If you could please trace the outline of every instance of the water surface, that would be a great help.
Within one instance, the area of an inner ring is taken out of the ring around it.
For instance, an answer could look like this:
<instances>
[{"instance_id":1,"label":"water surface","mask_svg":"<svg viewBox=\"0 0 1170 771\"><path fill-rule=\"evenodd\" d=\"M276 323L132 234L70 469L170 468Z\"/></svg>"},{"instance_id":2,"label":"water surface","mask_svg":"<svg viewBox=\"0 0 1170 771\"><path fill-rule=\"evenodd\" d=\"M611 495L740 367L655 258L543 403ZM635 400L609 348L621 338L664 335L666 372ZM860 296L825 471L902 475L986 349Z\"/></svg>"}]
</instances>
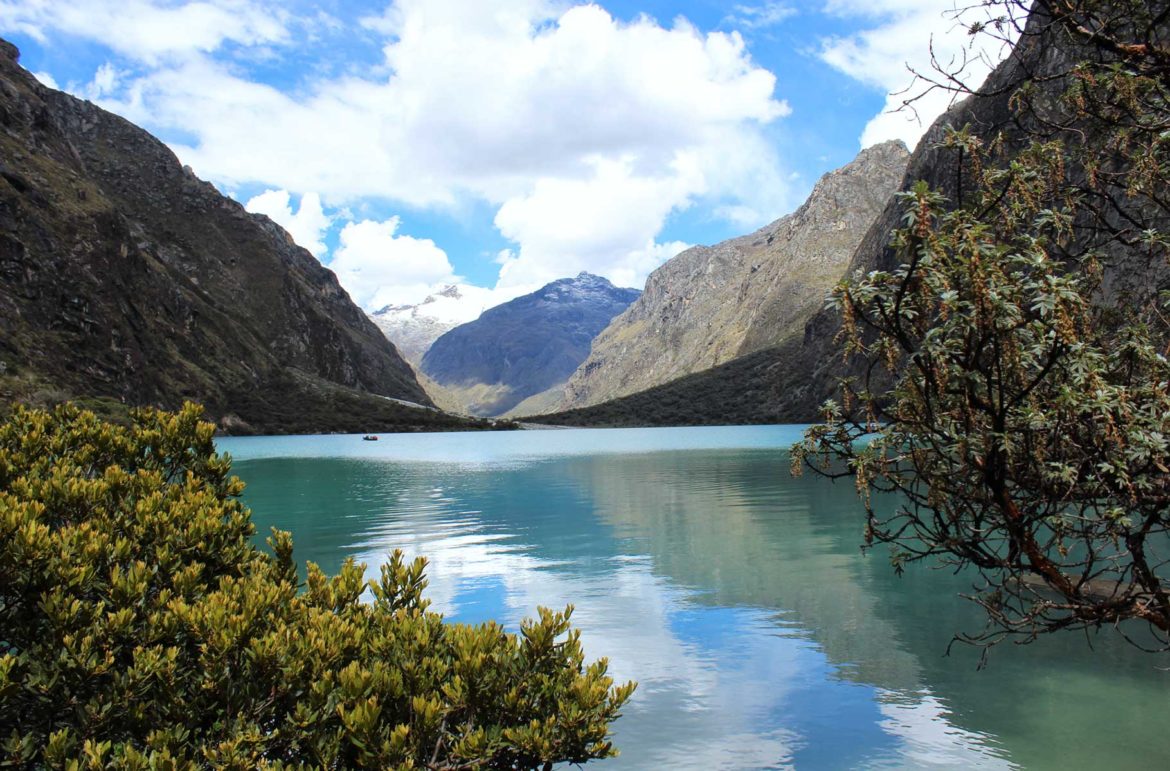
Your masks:
<instances>
[{"instance_id":1,"label":"water surface","mask_svg":"<svg viewBox=\"0 0 1170 771\"><path fill-rule=\"evenodd\" d=\"M616 679L638 679L640 686L614 729L623 756L597 765L601 769L1170 768L1165 718L1170 692L1166 661L1135 651L1107 633L1090 638L1068 634L1025 647L1000 645L983 671L977 671L978 651L958 646L945 656L952 633L980 629L979 609L957 597L971 580L918 567L897 578L882 551L860 554L862 518L851 484L789 477L786 449L799 436L799 426L389 435L371 443L354 436L236 438L218 442L234 458L260 533L274 525L294 532L298 561L312 560L331 573L349 555L367 563L372 576L392 548L428 556L432 606L454 620L473 622L494 618L513 629L539 605L561 607L571 601L589 656L608 656Z\"/></svg>"}]
</instances>

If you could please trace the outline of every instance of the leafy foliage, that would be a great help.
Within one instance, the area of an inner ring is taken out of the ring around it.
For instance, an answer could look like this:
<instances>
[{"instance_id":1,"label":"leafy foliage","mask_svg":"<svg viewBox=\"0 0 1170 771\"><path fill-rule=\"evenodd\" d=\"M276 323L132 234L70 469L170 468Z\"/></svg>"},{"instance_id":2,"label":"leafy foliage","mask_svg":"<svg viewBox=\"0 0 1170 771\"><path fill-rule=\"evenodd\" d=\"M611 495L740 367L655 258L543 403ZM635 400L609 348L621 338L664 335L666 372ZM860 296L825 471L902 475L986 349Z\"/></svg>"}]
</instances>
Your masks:
<instances>
[{"instance_id":1,"label":"leafy foliage","mask_svg":"<svg viewBox=\"0 0 1170 771\"><path fill-rule=\"evenodd\" d=\"M1165 4L1073 0L1039 3L1019 45L1058 45L1068 63L1012 84L1013 133L980 138L968 127L948 130L941 146L955 158L962 200L948 201L922 183L903 195L905 218L892 240L900 265L840 284L832 299L842 314L844 352L865 361L868 375L845 385L843 402L826 404L825 423L808 431L794 458L831 475L852 475L868 509L867 542L891 543L895 567L929 557L980 572L977 599L988 612L989 628L968 638L990 644L1010 636L1025 642L1052 630L1118 625L1127 620L1144 621L1154 635L1139 642L1164 650L1170 647L1170 366L1164 281L1170 220L1170 77ZM870 387L883 369L897 377L891 391ZM1123 286L1136 265L1152 266L1137 286ZM894 513L872 493L898 493ZM1020 4L1001 2L1009 13Z\"/></svg>"},{"instance_id":2,"label":"leafy foliage","mask_svg":"<svg viewBox=\"0 0 1170 771\"><path fill-rule=\"evenodd\" d=\"M559 613L543 609L514 636L492 622L475 627L444 623L423 598L425 562L394 553L377 581L364 581L364 566L349 562L331 579L310 562L304 584L298 583L290 534L273 531L270 555L253 546L250 515L237 498L243 487L212 443L213 428L190 403L179 412L137 411L130 427L114 426L70 405L51 412L18 409L0 429L0 765L23 768L359 767L453 769L522 769L612 756L607 727L634 690L633 683L614 688L604 659L586 665L577 632L570 629L571 607Z\"/></svg>"}]
</instances>

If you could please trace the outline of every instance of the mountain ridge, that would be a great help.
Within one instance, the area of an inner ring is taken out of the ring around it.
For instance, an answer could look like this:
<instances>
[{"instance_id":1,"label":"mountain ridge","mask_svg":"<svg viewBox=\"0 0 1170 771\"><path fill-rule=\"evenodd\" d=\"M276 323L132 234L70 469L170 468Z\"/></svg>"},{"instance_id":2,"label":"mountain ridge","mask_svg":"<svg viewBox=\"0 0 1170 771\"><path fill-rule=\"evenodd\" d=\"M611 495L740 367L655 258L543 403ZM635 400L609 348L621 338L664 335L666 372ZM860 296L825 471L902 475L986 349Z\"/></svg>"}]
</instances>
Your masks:
<instances>
[{"instance_id":1,"label":"mountain ridge","mask_svg":"<svg viewBox=\"0 0 1170 771\"><path fill-rule=\"evenodd\" d=\"M187 399L203 402L210 417L227 430L266 432L356 430L453 426L458 422L378 397L389 397L430 407L432 403L396 350L350 299L333 274L267 217L250 213L182 165L168 147L135 125L90 103L44 86L18 64L19 50L6 40L0 51L0 329L0 401L52 402L67 398L90 400L116 411L135 404L174 408Z\"/></svg>"},{"instance_id":2,"label":"mountain ridge","mask_svg":"<svg viewBox=\"0 0 1170 771\"><path fill-rule=\"evenodd\" d=\"M825 293L842 275L861 238L901 180L909 154L904 145L893 140L864 150L849 164L823 175L801 207L754 232L713 246L692 247L666 262L649 276L644 294L597 336L589 356L567 382L562 409L589 406L666 383L778 344L784 339L799 335L808 316L822 305Z\"/></svg>"},{"instance_id":3,"label":"mountain ridge","mask_svg":"<svg viewBox=\"0 0 1170 771\"><path fill-rule=\"evenodd\" d=\"M588 354L590 344L598 332L640 295L640 290L618 288L605 279L582 271L575 277L556 280L536 291L486 310L475 320L450 330L435 341L421 361L421 372L443 387L465 393L469 412L491 416L504 413L523 400L561 384Z\"/></svg>"}]
</instances>

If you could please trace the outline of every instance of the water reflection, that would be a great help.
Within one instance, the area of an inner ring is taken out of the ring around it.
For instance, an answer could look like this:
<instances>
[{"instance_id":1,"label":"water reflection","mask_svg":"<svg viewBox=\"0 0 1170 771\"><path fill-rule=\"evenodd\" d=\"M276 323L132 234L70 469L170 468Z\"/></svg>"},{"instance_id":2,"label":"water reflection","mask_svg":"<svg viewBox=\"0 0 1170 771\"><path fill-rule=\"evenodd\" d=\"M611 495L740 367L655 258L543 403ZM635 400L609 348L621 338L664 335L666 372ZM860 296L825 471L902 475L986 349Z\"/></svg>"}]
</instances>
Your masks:
<instances>
[{"instance_id":1,"label":"water reflection","mask_svg":"<svg viewBox=\"0 0 1170 771\"><path fill-rule=\"evenodd\" d=\"M861 768L1166 767L1170 754L1158 740L1166 679L1150 659L1111 643L1094 656L1078 641L1062 639L1033 650L1007 649L994 656L991 670L976 673L971 650L942 658L951 631L976 628L975 610L954 596L966 586L963 579L921 569L898 581L879 555L859 556L860 525L851 488L814 479L791 480L782 452L760 448L787 444L787 438L760 428L679 432L599 432L549 432L527 446L514 435L454 436L444 452L442 436L368 457L351 441L334 457L316 440L281 439L282 449L254 443L238 467L259 525L276 524L294 531L299 555L332 571L350 554L375 567L393 547L431 559L429 596L448 617L471 622L495 617L513 628L538 605L560 606L572 601L591 656L607 655L616 677L638 679L641 687L616 729L623 757L605 768Z\"/></svg>"}]
</instances>

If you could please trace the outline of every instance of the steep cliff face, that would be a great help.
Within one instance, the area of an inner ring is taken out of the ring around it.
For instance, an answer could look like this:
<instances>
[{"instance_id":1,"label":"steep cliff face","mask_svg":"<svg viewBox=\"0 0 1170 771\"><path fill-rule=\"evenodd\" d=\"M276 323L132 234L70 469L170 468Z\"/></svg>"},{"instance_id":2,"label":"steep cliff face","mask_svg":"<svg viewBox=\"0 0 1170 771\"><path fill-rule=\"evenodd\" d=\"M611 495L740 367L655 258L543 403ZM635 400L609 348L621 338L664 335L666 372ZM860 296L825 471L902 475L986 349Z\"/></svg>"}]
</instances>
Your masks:
<instances>
[{"instance_id":1,"label":"steep cliff face","mask_svg":"<svg viewBox=\"0 0 1170 771\"><path fill-rule=\"evenodd\" d=\"M422 371L440 385L465 396L465 408L473 414L500 415L527 398L563 383L585 358L597 333L641 295L638 290L617 288L605 279L583 272L574 278L558 280L532 293L487 310L474 321L451 330L434 342L422 361Z\"/></svg>"},{"instance_id":2,"label":"steep cliff face","mask_svg":"<svg viewBox=\"0 0 1170 771\"><path fill-rule=\"evenodd\" d=\"M174 406L186 398L204 402L212 416L259 430L340 430L351 424L331 422L330 403L340 399L368 418L366 425L392 425L414 419L377 395L430 404L407 364L340 286L335 276L265 216L251 214L185 169L163 144L130 123L91 104L42 86L17 64L17 49L6 43L0 53L0 247L0 401L32 397L100 397L117 403Z\"/></svg>"},{"instance_id":3,"label":"steep cliff face","mask_svg":"<svg viewBox=\"0 0 1170 771\"><path fill-rule=\"evenodd\" d=\"M902 143L889 142L864 150L852 163L822 177L806 202L796 211L750 235L709 247L695 247L672 258L650 276L643 296L598 336L589 357L566 384L565 408L590 405L638 392L773 346L800 333L807 318L823 305L825 293L840 277L866 231L901 181L909 155Z\"/></svg>"}]
</instances>

